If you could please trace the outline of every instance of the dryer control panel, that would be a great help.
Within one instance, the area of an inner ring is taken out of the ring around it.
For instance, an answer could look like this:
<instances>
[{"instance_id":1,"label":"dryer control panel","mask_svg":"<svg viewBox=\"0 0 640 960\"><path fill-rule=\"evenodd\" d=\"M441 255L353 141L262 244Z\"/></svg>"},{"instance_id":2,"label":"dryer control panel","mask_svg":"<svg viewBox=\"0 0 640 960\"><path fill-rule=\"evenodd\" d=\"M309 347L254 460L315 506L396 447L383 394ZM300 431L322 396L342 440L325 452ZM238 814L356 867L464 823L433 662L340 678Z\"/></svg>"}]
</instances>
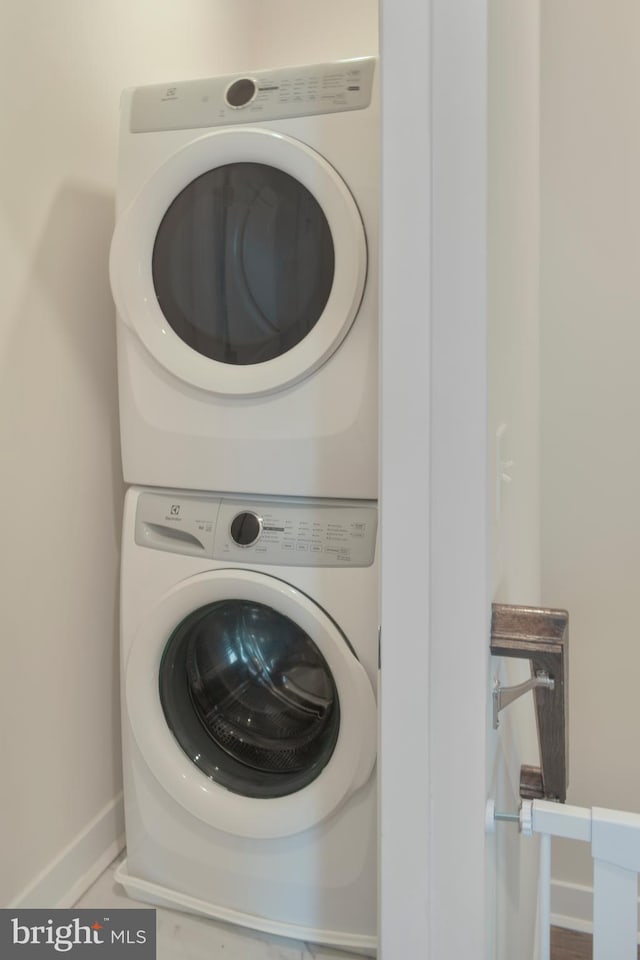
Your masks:
<instances>
[{"instance_id":1,"label":"dryer control panel","mask_svg":"<svg viewBox=\"0 0 640 960\"><path fill-rule=\"evenodd\" d=\"M139 496L136 513L135 540L140 546L176 553L242 563L297 566L368 566L374 561L377 529L377 504L372 501L349 501L266 498L255 499L233 496L196 496L180 494L142 492Z\"/></svg>"},{"instance_id":2,"label":"dryer control panel","mask_svg":"<svg viewBox=\"0 0 640 960\"><path fill-rule=\"evenodd\" d=\"M131 90L130 131L134 133L211 127L364 109L371 101L375 63L374 56L328 63L251 72L207 79L146 86Z\"/></svg>"}]
</instances>

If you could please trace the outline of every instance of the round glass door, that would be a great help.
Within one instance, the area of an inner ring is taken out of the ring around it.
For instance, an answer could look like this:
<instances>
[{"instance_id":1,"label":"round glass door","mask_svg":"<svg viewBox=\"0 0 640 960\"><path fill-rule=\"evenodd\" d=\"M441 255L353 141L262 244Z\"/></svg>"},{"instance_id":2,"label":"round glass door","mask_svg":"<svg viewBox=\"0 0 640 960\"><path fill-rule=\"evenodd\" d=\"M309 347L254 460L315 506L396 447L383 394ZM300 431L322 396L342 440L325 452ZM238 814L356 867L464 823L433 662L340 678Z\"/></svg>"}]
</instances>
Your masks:
<instances>
[{"instance_id":1,"label":"round glass door","mask_svg":"<svg viewBox=\"0 0 640 960\"><path fill-rule=\"evenodd\" d=\"M363 222L350 190L330 163L306 144L270 130L218 130L189 142L170 156L149 177L118 218L111 248L110 267L111 285L120 320L135 333L156 362L187 384L215 394L250 397L278 391L307 377L329 358L345 338L360 308L367 274L367 248Z\"/></svg>"},{"instance_id":2,"label":"round glass door","mask_svg":"<svg viewBox=\"0 0 640 960\"><path fill-rule=\"evenodd\" d=\"M187 185L171 204L160 224L154 245L152 266L154 286L160 309L177 335L194 350L213 360L232 365L260 364L276 358L298 344L316 325L326 306L333 285L334 247L328 222L317 200L296 178L265 163L231 163L206 172Z\"/></svg>"},{"instance_id":3,"label":"round glass door","mask_svg":"<svg viewBox=\"0 0 640 960\"><path fill-rule=\"evenodd\" d=\"M228 789L243 796L267 798L286 796L312 783L331 758L338 736L341 717L337 689L327 662L308 634L293 621L265 604L245 600L229 599L212 603L193 612L175 629L164 650L159 671L159 694L167 724L183 750L203 773Z\"/></svg>"},{"instance_id":4,"label":"round glass door","mask_svg":"<svg viewBox=\"0 0 640 960\"><path fill-rule=\"evenodd\" d=\"M148 767L158 784L185 810L208 825L237 836L268 838L290 836L319 824L370 778L376 758L376 703L371 681L339 628L319 605L290 584L259 572L234 568L206 571L176 583L142 619L125 661L126 729L131 732L139 761Z\"/></svg>"}]
</instances>

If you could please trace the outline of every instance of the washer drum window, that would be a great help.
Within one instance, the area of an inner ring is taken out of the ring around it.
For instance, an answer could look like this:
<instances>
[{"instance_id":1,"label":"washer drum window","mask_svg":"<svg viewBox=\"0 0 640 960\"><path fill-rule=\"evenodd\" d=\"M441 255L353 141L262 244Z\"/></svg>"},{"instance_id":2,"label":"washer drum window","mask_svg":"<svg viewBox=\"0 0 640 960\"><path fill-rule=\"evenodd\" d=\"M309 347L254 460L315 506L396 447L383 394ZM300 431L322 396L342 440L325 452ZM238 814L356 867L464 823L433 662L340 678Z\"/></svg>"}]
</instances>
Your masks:
<instances>
[{"instance_id":1,"label":"washer drum window","mask_svg":"<svg viewBox=\"0 0 640 960\"><path fill-rule=\"evenodd\" d=\"M295 792L315 779L331 757L338 736L340 711L336 687L326 661L309 636L289 618L263 604L241 600L224 600L196 610L177 627L166 646L160 665L159 693L167 722L182 749L205 774L234 792L251 797L278 797Z\"/></svg>"}]
</instances>

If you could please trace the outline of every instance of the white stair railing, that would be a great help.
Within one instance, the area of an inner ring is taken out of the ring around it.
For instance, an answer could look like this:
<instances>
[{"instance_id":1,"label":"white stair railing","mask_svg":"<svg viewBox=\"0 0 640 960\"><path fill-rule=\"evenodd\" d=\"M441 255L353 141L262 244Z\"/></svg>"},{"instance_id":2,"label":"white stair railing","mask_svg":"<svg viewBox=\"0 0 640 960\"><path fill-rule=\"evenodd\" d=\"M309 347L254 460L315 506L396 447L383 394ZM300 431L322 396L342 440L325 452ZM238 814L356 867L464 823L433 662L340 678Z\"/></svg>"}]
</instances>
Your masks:
<instances>
[{"instance_id":1,"label":"white stair railing","mask_svg":"<svg viewBox=\"0 0 640 960\"><path fill-rule=\"evenodd\" d=\"M593 960L636 960L638 937L638 875L640 871L640 815L601 808L589 809L542 800L522 801L520 820L522 832L526 834L535 833L541 835L541 859L539 901L541 960L550 960L550 863L551 837L556 836L590 843L594 863L593 942Z\"/></svg>"}]
</instances>

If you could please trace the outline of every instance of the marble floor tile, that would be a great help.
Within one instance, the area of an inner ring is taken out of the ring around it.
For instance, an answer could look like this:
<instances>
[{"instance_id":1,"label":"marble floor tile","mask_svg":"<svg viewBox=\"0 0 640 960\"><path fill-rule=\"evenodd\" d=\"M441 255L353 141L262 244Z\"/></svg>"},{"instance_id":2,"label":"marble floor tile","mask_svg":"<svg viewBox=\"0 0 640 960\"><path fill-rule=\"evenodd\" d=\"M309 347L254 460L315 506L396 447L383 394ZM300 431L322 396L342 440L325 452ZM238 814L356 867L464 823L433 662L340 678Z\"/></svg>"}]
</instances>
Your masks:
<instances>
[{"instance_id":1,"label":"marble floor tile","mask_svg":"<svg viewBox=\"0 0 640 960\"><path fill-rule=\"evenodd\" d=\"M161 907L157 907L157 960L247 960L354 960L356 955L331 948L276 937L242 929L207 918L199 917ZM114 878L117 859L98 879L75 905L82 908L125 908L146 907L150 905L130 899Z\"/></svg>"}]
</instances>

